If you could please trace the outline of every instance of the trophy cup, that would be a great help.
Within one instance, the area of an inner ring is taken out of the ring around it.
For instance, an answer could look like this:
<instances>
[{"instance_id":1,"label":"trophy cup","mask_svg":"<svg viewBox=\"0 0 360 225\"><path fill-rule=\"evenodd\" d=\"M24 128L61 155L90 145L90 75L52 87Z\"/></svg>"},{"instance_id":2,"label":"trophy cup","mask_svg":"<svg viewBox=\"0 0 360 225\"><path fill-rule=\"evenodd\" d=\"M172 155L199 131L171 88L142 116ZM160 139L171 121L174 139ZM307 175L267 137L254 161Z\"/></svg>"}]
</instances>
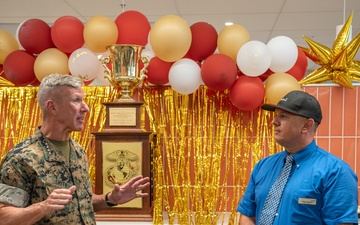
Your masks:
<instances>
[{"instance_id":1,"label":"trophy cup","mask_svg":"<svg viewBox=\"0 0 360 225\"><path fill-rule=\"evenodd\" d=\"M141 53L145 46L136 45L118 44L114 44L106 48L109 49L110 53L109 57L102 57L100 60L102 64L105 69L106 77L113 86L121 87L121 97L116 102L136 102L132 97L134 90L139 84L146 76L144 74L149 63L149 57L142 57ZM144 65L144 66L140 71L139 64L140 60ZM111 63L112 71L105 64Z\"/></svg>"}]
</instances>

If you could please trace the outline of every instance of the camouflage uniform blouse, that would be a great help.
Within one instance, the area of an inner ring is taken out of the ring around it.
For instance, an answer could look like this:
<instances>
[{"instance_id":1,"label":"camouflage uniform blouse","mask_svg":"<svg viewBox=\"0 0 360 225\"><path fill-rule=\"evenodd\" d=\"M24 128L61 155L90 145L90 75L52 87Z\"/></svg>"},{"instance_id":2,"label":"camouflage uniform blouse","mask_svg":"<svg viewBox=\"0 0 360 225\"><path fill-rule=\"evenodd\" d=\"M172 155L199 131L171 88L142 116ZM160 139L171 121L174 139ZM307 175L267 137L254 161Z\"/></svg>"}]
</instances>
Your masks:
<instances>
[{"instance_id":1,"label":"camouflage uniform blouse","mask_svg":"<svg viewBox=\"0 0 360 225\"><path fill-rule=\"evenodd\" d=\"M63 210L57 210L50 217L45 217L36 224L54 224L58 225L69 224L96 224L94 214L92 203L92 189L90 180L88 174L88 163L86 153L79 144L70 139L70 166L68 166L61 151L54 146L40 131L39 127L33 135L17 145L8 153L4 159L0 168L0 183L4 183L8 185L17 187L26 191L29 195L29 200L26 206L39 202L44 201L54 189L65 188L69 188L73 185L76 185L76 195L71 203L67 204Z\"/></svg>"}]
</instances>

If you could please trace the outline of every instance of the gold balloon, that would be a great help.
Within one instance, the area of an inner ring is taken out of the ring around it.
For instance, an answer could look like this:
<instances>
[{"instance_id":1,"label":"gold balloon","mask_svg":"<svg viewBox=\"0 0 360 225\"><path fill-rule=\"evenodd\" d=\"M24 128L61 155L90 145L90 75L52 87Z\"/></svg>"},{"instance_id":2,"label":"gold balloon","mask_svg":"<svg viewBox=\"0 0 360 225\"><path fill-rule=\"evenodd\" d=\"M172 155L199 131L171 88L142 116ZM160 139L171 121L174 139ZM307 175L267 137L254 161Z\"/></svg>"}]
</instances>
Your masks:
<instances>
[{"instance_id":1,"label":"gold balloon","mask_svg":"<svg viewBox=\"0 0 360 225\"><path fill-rule=\"evenodd\" d=\"M54 73L61 74L69 74L68 61L68 56L64 53L56 48L49 48L40 53L35 60L34 67L34 72L36 77L40 82L45 77L49 75Z\"/></svg>"},{"instance_id":2,"label":"gold balloon","mask_svg":"<svg viewBox=\"0 0 360 225\"><path fill-rule=\"evenodd\" d=\"M84 32L83 30L85 44L88 49L96 53L101 53L107 51L106 47L115 44L118 38L118 29L114 21L108 17L104 16L94 16L87 21L84 27Z\"/></svg>"},{"instance_id":3,"label":"gold balloon","mask_svg":"<svg viewBox=\"0 0 360 225\"><path fill-rule=\"evenodd\" d=\"M167 15L159 18L154 24L150 31L150 43L153 51L157 57L166 62L173 62L178 60L182 58L188 51L191 45L192 37L191 30L189 26L185 20L180 17L173 15Z\"/></svg>"},{"instance_id":4,"label":"gold balloon","mask_svg":"<svg viewBox=\"0 0 360 225\"><path fill-rule=\"evenodd\" d=\"M246 42L250 41L250 35L248 31L245 27L242 26L237 24L232 24L234 25L227 26L222 29L219 34L217 42L218 49L220 53L227 55L236 63L237 54L239 50Z\"/></svg>"},{"instance_id":5,"label":"gold balloon","mask_svg":"<svg viewBox=\"0 0 360 225\"><path fill-rule=\"evenodd\" d=\"M299 82L301 85L318 83L322 83L329 80L344 87L353 88L352 80L360 81L360 70L358 61L354 60L354 58L360 46L360 33L352 40L347 44L350 32L351 24L353 16L353 12L351 14L339 33L331 49L304 36L305 41L309 44L310 49L302 48L307 56L315 63L321 66L321 67L317 69L304 78Z\"/></svg>"},{"instance_id":6,"label":"gold balloon","mask_svg":"<svg viewBox=\"0 0 360 225\"><path fill-rule=\"evenodd\" d=\"M3 64L6 57L12 52L16 50L19 50L19 45L15 37L9 32L5 30L0 30L0 64Z\"/></svg>"},{"instance_id":7,"label":"gold balloon","mask_svg":"<svg viewBox=\"0 0 360 225\"><path fill-rule=\"evenodd\" d=\"M297 80L292 75L285 73L281 72L277 72L269 76L266 81L265 86L265 102L271 104L277 104L285 95L291 91L296 90L301 90L301 87Z\"/></svg>"}]
</instances>

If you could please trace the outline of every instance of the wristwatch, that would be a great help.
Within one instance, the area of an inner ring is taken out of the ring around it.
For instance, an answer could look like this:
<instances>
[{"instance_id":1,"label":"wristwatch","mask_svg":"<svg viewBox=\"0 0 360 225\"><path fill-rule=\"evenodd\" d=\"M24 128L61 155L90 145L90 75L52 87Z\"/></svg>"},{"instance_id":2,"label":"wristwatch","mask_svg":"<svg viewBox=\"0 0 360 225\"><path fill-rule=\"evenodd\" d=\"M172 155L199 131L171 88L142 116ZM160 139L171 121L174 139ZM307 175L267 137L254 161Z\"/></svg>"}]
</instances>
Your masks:
<instances>
[{"instance_id":1,"label":"wristwatch","mask_svg":"<svg viewBox=\"0 0 360 225\"><path fill-rule=\"evenodd\" d=\"M105 196L105 200L107 205L111 207L117 206L118 204L111 203L108 198L108 196L110 192L108 192Z\"/></svg>"}]
</instances>

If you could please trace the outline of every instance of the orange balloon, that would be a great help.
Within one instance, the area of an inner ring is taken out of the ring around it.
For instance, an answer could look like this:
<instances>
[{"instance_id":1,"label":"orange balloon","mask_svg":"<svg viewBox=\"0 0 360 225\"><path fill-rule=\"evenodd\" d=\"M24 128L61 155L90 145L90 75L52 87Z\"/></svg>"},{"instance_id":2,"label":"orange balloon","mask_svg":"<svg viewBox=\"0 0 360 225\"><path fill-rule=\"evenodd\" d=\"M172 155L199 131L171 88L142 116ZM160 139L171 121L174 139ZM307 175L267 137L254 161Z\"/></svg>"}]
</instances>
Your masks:
<instances>
[{"instance_id":1,"label":"orange balloon","mask_svg":"<svg viewBox=\"0 0 360 225\"><path fill-rule=\"evenodd\" d=\"M174 62L182 58L187 53L190 48L192 39L191 29L185 20L180 17L173 15L167 15L159 18L154 24L150 31L150 43L153 51L157 57L166 62Z\"/></svg>"},{"instance_id":2,"label":"orange balloon","mask_svg":"<svg viewBox=\"0 0 360 225\"><path fill-rule=\"evenodd\" d=\"M88 49L95 53L101 53L107 51L106 47L115 44L118 38L118 29L114 21L108 17L104 16L94 16L87 21L84 27L84 32L83 30L85 44Z\"/></svg>"},{"instance_id":3,"label":"orange balloon","mask_svg":"<svg viewBox=\"0 0 360 225\"><path fill-rule=\"evenodd\" d=\"M301 86L298 82L296 78L289 74L281 72L277 72L269 76L266 81L265 86L265 95L266 101L264 102L271 104L277 104L285 95L291 91L296 90L301 90Z\"/></svg>"},{"instance_id":4,"label":"orange balloon","mask_svg":"<svg viewBox=\"0 0 360 225\"><path fill-rule=\"evenodd\" d=\"M15 37L9 32L5 30L0 30L0 64L3 64L6 57L12 52L16 50L19 50L19 45Z\"/></svg>"},{"instance_id":5,"label":"orange balloon","mask_svg":"<svg viewBox=\"0 0 360 225\"><path fill-rule=\"evenodd\" d=\"M245 27L242 26L237 24L232 24L234 25L227 26L222 29L219 34L217 42L218 49L220 53L225 54L232 58L236 64L236 60L237 54L239 50L246 42L250 41L250 35L248 31Z\"/></svg>"},{"instance_id":6,"label":"orange balloon","mask_svg":"<svg viewBox=\"0 0 360 225\"><path fill-rule=\"evenodd\" d=\"M36 78L40 81L45 77L49 75L54 73L61 74L69 74L68 61L68 57L65 53L61 51L56 48L50 48L41 52L37 57L34 64L34 70Z\"/></svg>"}]
</instances>

